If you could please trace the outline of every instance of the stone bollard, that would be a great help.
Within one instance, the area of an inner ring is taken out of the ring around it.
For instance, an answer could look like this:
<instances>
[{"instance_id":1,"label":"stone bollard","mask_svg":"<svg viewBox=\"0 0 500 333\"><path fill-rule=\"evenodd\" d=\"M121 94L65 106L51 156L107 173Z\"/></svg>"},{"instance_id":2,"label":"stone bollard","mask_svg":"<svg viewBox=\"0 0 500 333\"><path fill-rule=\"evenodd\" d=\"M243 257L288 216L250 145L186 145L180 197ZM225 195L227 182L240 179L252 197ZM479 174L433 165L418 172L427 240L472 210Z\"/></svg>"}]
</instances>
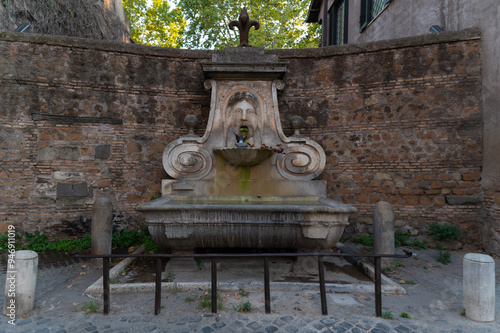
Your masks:
<instances>
[{"instance_id":1,"label":"stone bollard","mask_svg":"<svg viewBox=\"0 0 500 333\"><path fill-rule=\"evenodd\" d=\"M394 225L394 215L392 207L388 202L381 201L376 203L374 208L373 223L374 249L375 254L395 254ZM381 258L381 264L382 268L388 266L394 266L394 258Z\"/></svg>"},{"instance_id":2,"label":"stone bollard","mask_svg":"<svg viewBox=\"0 0 500 333\"><path fill-rule=\"evenodd\" d=\"M95 200L92 213L91 234L91 254L99 255L104 254L110 254L112 247L112 235L113 213L113 206L111 200L105 197L101 197ZM102 267L102 259L98 258L91 261L95 267Z\"/></svg>"},{"instance_id":3,"label":"stone bollard","mask_svg":"<svg viewBox=\"0 0 500 333\"><path fill-rule=\"evenodd\" d=\"M466 317L472 320L482 322L495 321L495 263L492 257L488 255L475 253L469 253L464 256L463 263L463 284L464 306Z\"/></svg>"},{"instance_id":4,"label":"stone bollard","mask_svg":"<svg viewBox=\"0 0 500 333\"><path fill-rule=\"evenodd\" d=\"M16 320L33 309L34 305L36 284L38 265L38 256L37 252L26 250L15 251L14 262L8 261L8 263L5 286L3 314L8 317L15 323Z\"/></svg>"}]
</instances>

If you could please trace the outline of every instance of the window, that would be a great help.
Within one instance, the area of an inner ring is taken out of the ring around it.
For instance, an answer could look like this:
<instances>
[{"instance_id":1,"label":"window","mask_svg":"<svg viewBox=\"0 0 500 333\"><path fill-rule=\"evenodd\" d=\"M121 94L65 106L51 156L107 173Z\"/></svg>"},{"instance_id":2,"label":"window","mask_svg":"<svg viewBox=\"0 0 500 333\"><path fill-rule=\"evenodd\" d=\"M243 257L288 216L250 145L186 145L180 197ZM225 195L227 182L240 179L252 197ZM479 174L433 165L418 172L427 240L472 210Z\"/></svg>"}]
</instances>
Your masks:
<instances>
[{"instance_id":1,"label":"window","mask_svg":"<svg viewBox=\"0 0 500 333\"><path fill-rule=\"evenodd\" d=\"M348 1L344 0L339 0L334 3L329 12L329 16L330 20L329 25L330 25L329 38L329 45L341 45L347 43L348 11Z\"/></svg>"},{"instance_id":2,"label":"window","mask_svg":"<svg viewBox=\"0 0 500 333\"><path fill-rule=\"evenodd\" d=\"M361 0L360 26L360 32L362 32L368 25L380 12L387 7L391 0Z\"/></svg>"}]
</instances>

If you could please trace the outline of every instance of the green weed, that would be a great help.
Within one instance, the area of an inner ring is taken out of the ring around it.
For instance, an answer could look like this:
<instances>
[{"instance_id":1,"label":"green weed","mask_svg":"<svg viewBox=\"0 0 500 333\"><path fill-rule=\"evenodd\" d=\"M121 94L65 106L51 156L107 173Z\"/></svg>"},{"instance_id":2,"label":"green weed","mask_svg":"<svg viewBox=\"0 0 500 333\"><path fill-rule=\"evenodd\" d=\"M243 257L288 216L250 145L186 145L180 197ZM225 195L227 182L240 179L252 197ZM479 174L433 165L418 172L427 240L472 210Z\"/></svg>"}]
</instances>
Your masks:
<instances>
[{"instance_id":1,"label":"green weed","mask_svg":"<svg viewBox=\"0 0 500 333\"><path fill-rule=\"evenodd\" d=\"M373 236L371 235L367 235L360 237L356 237L352 239L355 244L360 244L369 247L373 247Z\"/></svg>"},{"instance_id":2,"label":"green weed","mask_svg":"<svg viewBox=\"0 0 500 333\"><path fill-rule=\"evenodd\" d=\"M402 233L401 231L396 230L394 236L395 243L395 247L406 246L408 246L408 238L410 237L410 233L409 232L405 233Z\"/></svg>"},{"instance_id":3,"label":"green weed","mask_svg":"<svg viewBox=\"0 0 500 333\"><path fill-rule=\"evenodd\" d=\"M100 307L100 306L95 300L91 300L91 301L85 303L81 308L81 310L85 312L86 314L91 313L95 313L99 311Z\"/></svg>"},{"instance_id":4,"label":"green weed","mask_svg":"<svg viewBox=\"0 0 500 333\"><path fill-rule=\"evenodd\" d=\"M200 300L199 307L203 310L211 310L212 306L211 291L211 289L210 289L204 293L200 298ZM219 294L217 294L217 306L218 310L223 308L223 301Z\"/></svg>"},{"instance_id":5,"label":"green weed","mask_svg":"<svg viewBox=\"0 0 500 333\"><path fill-rule=\"evenodd\" d=\"M238 312L249 312L252 310L252 306L250 302L248 301L244 302L240 302L238 305L233 305L233 310L237 311Z\"/></svg>"},{"instance_id":6,"label":"green weed","mask_svg":"<svg viewBox=\"0 0 500 333\"><path fill-rule=\"evenodd\" d=\"M382 313L382 318L390 320L394 320L395 318L392 312L391 311L387 311Z\"/></svg>"},{"instance_id":7,"label":"green weed","mask_svg":"<svg viewBox=\"0 0 500 333\"><path fill-rule=\"evenodd\" d=\"M433 238L442 241L450 241L454 240L459 239L461 235L460 230L457 226L453 226L451 223L443 224L439 224L435 222L429 225L430 235Z\"/></svg>"},{"instance_id":8,"label":"green weed","mask_svg":"<svg viewBox=\"0 0 500 333\"><path fill-rule=\"evenodd\" d=\"M450 250L443 250L445 251L440 251L437 258L437 261L445 265L451 263L451 255L449 251Z\"/></svg>"},{"instance_id":9,"label":"green weed","mask_svg":"<svg viewBox=\"0 0 500 333\"><path fill-rule=\"evenodd\" d=\"M409 245L412 247L416 249L417 250L427 249L428 247L427 242L425 239L423 242L415 240Z\"/></svg>"},{"instance_id":10,"label":"green weed","mask_svg":"<svg viewBox=\"0 0 500 333\"><path fill-rule=\"evenodd\" d=\"M408 313L404 312L403 311L400 315L401 317L409 319L412 319L410 315Z\"/></svg>"},{"instance_id":11,"label":"green weed","mask_svg":"<svg viewBox=\"0 0 500 333\"><path fill-rule=\"evenodd\" d=\"M244 290L245 289L240 289L239 294L239 296L244 297L248 297L250 293L249 292Z\"/></svg>"}]
</instances>

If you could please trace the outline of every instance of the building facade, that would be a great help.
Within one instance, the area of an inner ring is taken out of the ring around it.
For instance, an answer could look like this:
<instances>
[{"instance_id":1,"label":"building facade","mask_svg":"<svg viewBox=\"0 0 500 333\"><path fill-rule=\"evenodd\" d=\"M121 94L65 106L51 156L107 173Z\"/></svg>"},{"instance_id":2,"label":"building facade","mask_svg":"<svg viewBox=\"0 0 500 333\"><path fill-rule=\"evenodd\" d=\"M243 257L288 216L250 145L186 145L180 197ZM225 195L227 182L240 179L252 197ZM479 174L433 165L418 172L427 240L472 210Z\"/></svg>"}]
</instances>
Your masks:
<instances>
[{"instance_id":1,"label":"building facade","mask_svg":"<svg viewBox=\"0 0 500 333\"><path fill-rule=\"evenodd\" d=\"M459 31L476 26L481 31L482 83L481 101L482 105L482 149L483 153L481 179L484 234L483 241L485 249L491 252L500 253L500 65L497 58L500 53L500 41L498 37L500 30L499 16L500 12L500 2L495 0L332 0L325 1L312 0L307 22L320 22L323 26L322 46L348 44L355 44L423 35L445 31Z\"/></svg>"}]
</instances>

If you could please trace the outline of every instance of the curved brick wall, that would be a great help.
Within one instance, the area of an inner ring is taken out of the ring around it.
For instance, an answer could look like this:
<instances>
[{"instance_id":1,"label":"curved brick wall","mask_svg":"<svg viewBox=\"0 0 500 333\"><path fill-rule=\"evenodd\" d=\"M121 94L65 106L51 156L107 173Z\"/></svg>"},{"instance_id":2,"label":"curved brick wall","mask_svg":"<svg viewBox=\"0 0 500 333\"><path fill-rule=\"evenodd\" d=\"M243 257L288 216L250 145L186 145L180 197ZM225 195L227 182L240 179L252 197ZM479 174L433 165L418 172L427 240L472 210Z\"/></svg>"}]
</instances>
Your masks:
<instances>
[{"instance_id":1,"label":"curved brick wall","mask_svg":"<svg viewBox=\"0 0 500 333\"><path fill-rule=\"evenodd\" d=\"M125 225L141 222L135 207L160 192L161 179L167 177L161 165L162 151L167 143L185 133L182 121L186 114L195 114L202 120L196 129L202 134L208 116L210 95L203 87L204 78L199 62L210 60L212 51L180 50L28 34L0 33L0 156L3 166L0 172L0 224L14 223L25 231L42 230L54 236L77 235L88 229L92 203L98 195L109 195L115 199L115 223ZM285 80L286 87L279 97L283 126L289 134L288 117L297 114L307 119L308 126L303 132L318 141L328 154L327 165L321 178L328 181L329 196L356 206L360 213L352 216L348 234L369 232L373 205L381 199L394 204L398 227L416 234L425 232L425 226L432 222L449 221L465 231L461 241L480 247L482 232L483 196L480 184L482 153L480 39L477 31L470 30L359 45L303 50L274 50L280 59L290 63Z\"/></svg>"}]
</instances>

